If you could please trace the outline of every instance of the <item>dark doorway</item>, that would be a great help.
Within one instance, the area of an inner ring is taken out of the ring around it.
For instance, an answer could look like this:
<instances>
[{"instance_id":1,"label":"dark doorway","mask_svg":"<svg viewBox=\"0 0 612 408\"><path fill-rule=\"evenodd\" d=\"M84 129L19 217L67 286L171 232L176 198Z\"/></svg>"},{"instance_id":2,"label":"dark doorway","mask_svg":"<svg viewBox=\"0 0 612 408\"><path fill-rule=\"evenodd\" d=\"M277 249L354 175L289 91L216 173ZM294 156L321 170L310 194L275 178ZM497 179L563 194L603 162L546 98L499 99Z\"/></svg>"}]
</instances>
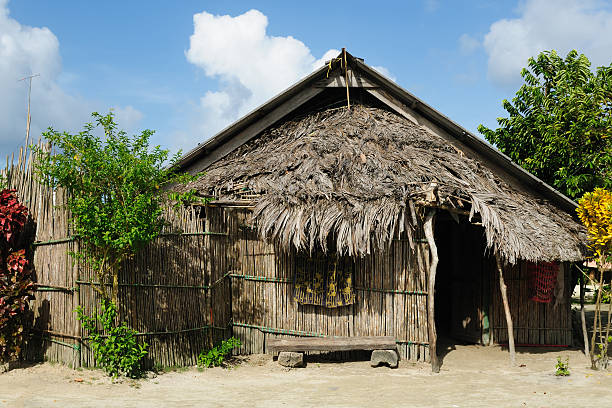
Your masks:
<instances>
[{"instance_id":1,"label":"dark doorway","mask_svg":"<svg viewBox=\"0 0 612 408\"><path fill-rule=\"evenodd\" d=\"M435 232L435 238L438 249L439 261L436 279L435 291L435 313L436 327L439 339L454 342L488 344L489 333L488 314L489 295L487 272L488 258L485 253L486 244L483 228L469 223L465 217L458 218L459 222L447 213L440 213L436 221Z\"/></svg>"}]
</instances>

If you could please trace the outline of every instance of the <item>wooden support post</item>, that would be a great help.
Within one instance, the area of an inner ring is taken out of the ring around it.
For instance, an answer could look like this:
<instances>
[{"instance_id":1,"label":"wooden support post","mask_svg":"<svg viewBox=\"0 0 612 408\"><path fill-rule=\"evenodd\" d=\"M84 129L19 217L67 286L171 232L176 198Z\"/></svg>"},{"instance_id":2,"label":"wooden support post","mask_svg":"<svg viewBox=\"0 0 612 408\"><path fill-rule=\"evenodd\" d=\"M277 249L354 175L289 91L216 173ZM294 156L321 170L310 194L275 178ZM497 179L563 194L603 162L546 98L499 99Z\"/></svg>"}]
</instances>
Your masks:
<instances>
[{"instance_id":1,"label":"wooden support post","mask_svg":"<svg viewBox=\"0 0 612 408\"><path fill-rule=\"evenodd\" d=\"M586 356L590 356L589 347L588 333L586 325L585 311L584 307L585 285L583 272L580 275L580 298L581 316L581 320L583 335L584 347L584 351Z\"/></svg>"},{"instance_id":2,"label":"wooden support post","mask_svg":"<svg viewBox=\"0 0 612 408\"><path fill-rule=\"evenodd\" d=\"M496 259L497 267L499 274L499 281L501 294L504 308L507 325L510 360L512 366L516 365L515 364L515 348L512 317L510 311L507 294L507 290L503 275L503 267L502 262L500 256L496 253Z\"/></svg>"},{"instance_id":3,"label":"wooden support post","mask_svg":"<svg viewBox=\"0 0 612 408\"><path fill-rule=\"evenodd\" d=\"M436 210L434 209L429 209L424 222L424 231L430 249L431 259L428 281L428 300L427 304L428 308L428 324L429 346L429 351L432 369L432 372L439 373L440 369L439 363L436 350L437 337L435 324L434 305L435 281L438 262L438 256L437 249L434 238L433 225L433 220Z\"/></svg>"}]
</instances>

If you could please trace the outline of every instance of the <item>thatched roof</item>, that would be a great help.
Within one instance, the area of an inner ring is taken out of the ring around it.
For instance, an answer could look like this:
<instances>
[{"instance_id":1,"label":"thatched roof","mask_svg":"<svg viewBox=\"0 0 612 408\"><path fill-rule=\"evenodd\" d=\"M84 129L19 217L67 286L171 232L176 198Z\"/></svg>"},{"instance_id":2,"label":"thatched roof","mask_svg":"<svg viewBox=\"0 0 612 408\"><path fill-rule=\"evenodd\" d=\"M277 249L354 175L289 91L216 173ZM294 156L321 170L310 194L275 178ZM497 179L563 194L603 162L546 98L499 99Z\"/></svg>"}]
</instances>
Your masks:
<instances>
[{"instance_id":1,"label":"thatched roof","mask_svg":"<svg viewBox=\"0 0 612 408\"><path fill-rule=\"evenodd\" d=\"M519 259L535 261L578 260L583 258L583 232L579 224L568 214L546 200L511 186L483 164L472 159L438 135L388 110L376 107L357 105L349 110L345 107L313 112L270 128L258 137L247 142L208 167L204 176L185 188L195 188L203 195L216 197L221 200L243 200L247 192L254 205L254 218L261 236L277 240L282 245L311 250L316 246L326 247L329 239L334 238L336 251L353 255L362 255L388 247L390 241L406 231L410 237L416 220L413 208L434 207L453 207L470 211L470 220L481 222L485 231L489 248L499 253L512 263Z\"/></svg>"}]
</instances>

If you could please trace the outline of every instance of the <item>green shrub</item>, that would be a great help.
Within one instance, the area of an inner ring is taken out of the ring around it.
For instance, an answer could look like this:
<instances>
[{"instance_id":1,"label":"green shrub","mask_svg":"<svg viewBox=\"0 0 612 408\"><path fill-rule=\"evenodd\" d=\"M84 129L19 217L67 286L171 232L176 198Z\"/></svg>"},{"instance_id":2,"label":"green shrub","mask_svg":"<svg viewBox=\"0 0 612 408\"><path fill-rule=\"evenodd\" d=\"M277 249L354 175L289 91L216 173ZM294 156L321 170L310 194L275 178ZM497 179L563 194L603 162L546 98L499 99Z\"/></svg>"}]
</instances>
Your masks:
<instances>
[{"instance_id":1,"label":"green shrub","mask_svg":"<svg viewBox=\"0 0 612 408\"><path fill-rule=\"evenodd\" d=\"M33 146L35 169L39 181L53 188L62 187L69 193L64 204L69 211L71 231L79 238L78 250L69 254L91 268L99 283L112 281L112 285L96 285L92 287L102 298L111 300L115 305L119 304L119 274L121 264L132 257L160 234L164 225L163 208L167 199L183 202L195 199L195 189L180 195L165 187L177 183L182 184L197 178L186 173L176 174L174 164L180 156L180 152L173 156L167 164L168 151L148 145L154 131L146 130L132 137L119 130L111 111L108 115L92 114L95 123L86 124L84 131L74 134L60 132L50 129L42 135L54 149Z\"/></svg>"},{"instance_id":2,"label":"green shrub","mask_svg":"<svg viewBox=\"0 0 612 408\"><path fill-rule=\"evenodd\" d=\"M230 339L222 341L220 344L216 346L211 349L202 351L198 357L198 366L207 368L219 366L223 365L224 362L227 356L231 354L232 349L241 345L240 341L234 337L231 337Z\"/></svg>"},{"instance_id":3,"label":"green shrub","mask_svg":"<svg viewBox=\"0 0 612 408\"><path fill-rule=\"evenodd\" d=\"M559 355L557 359L556 370L555 375L558 376L568 376L570 375L569 366L569 358L566 358L564 362Z\"/></svg>"},{"instance_id":4,"label":"green shrub","mask_svg":"<svg viewBox=\"0 0 612 408\"><path fill-rule=\"evenodd\" d=\"M89 341L93 350L96 363L100 366L110 375L114 377L121 375L132 378L137 378L142 375L140 360L147 354L148 343L138 344L136 336L137 332L123 324L117 325L115 321L117 314L116 307L111 301L101 300L102 312L94 318L85 315L81 307L76 308L77 318L89 333ZM102 329L97 328L96 321L100 322Z\"/></svg>"}]
</instances>

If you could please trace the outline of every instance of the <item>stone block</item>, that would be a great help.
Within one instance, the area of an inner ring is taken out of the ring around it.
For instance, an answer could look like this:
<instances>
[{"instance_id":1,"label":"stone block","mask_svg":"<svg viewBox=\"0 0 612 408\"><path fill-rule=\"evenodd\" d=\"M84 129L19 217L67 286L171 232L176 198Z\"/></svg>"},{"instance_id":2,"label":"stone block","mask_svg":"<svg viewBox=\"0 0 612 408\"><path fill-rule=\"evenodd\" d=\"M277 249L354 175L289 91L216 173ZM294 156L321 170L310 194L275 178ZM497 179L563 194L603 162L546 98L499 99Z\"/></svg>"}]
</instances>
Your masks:
<instances>
[{"instance_id":1,"label":"stone block","mask_svg":"<svg viewBox=\"0 0 612 408\"><path fill-rule=\"evenodd\" d=\"M371 366L376 367L382 365L386 365L392 368L396 368L398 365L399 358L396 350L373 350L371 357Z\"/></svg>"},{"instance_id":2,"label":"stone block","mask_svg":"<svg viewBox=\"0 0 612 408\"><path fill-rule=\"evenodd\" d=\"M296 352L280 352L278 358L278 363L283 366L292 368L303 367L305 366L304 361L304 353Z\"/></svg>"}]
</instances>

